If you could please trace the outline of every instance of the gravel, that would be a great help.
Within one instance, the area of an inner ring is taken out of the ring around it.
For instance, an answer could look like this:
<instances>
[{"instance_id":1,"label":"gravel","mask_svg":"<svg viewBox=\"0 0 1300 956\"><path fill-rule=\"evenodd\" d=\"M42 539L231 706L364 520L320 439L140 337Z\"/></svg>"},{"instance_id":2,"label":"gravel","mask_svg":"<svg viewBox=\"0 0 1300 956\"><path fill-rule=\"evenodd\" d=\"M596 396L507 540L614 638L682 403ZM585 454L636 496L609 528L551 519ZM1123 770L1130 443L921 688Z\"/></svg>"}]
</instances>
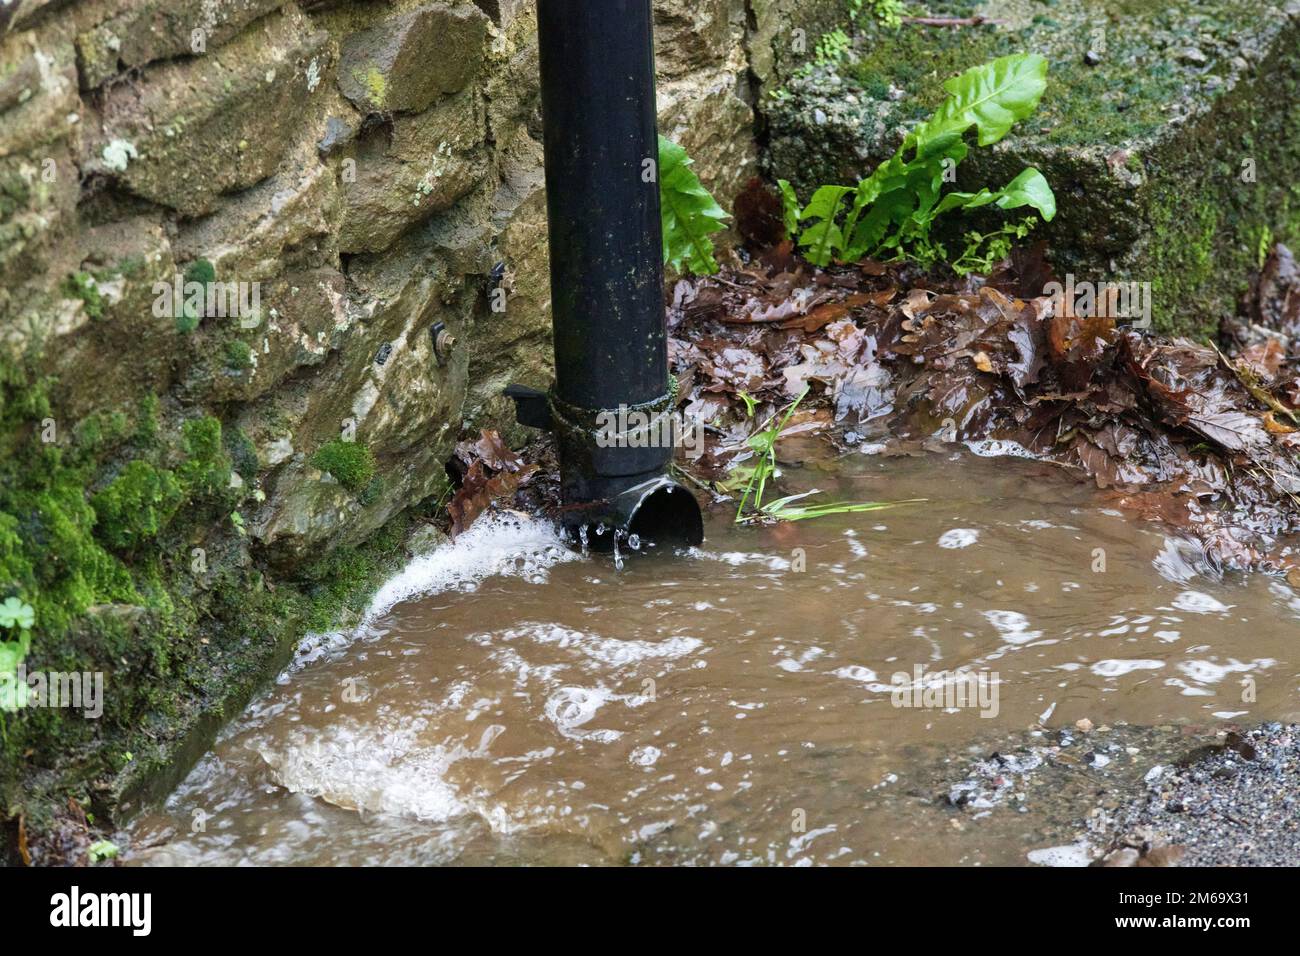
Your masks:
<instances>
[{"instance_id":1,"label":"gravel","mask_svg":"<svg viewBox=\"0 0 1300 956\"><path fill-rule=\"evenodd\" d=\"M1111 842L1107 859L1111 865L1143 865L1174 856L1182 866L1300 866L1300 724L1268 723L1254 730L1227 734L1222 743L1193 753L1181 766L1155 768L1147 774L1147 793L1113 813L1111 829L1118 836Z\"/></svg>"}]
</instances>

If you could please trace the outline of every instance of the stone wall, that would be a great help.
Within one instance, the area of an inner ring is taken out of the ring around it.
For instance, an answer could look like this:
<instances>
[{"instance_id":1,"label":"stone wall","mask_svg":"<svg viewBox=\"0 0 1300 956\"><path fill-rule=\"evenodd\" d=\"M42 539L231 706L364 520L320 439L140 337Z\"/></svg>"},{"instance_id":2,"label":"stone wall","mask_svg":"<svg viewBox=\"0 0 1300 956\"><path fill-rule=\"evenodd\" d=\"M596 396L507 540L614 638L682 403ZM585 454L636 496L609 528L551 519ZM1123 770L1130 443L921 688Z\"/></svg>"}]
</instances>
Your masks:
<instances>
[{"instance_id":1,"label":"stone wall","mask_svg":"<svg viewBox=\"0 0 1300 956\"><path fill-rule=\"evenodd\" d=\"M109 749L152 747L154 772L195 746L194 727L210 733L297 636L290 596L357 596L312 570L331 554L359 555L380 529L444 488L444 463L461 434L488 425L522 439L499 392L510 380L545 385L551 359L534 9L527 1L298 0L0 0L0 387L6 389L4 448L12 458L38 451L59 481L81 486L67 537L90 548L93 559L59 554L48 480L33 470L12 472L30 493L10 517L23 572L7 569L0 539L0 593L38 604L30 663L113 667L96 635L107 625L121 645L148 644L152 663L116 682L132 686L113 717L75 735L86 778L131 772L98 759ZM661 130L687 147L702 179L725 204L757 167L754 101L782 71L783 37L805 17L824 16L832 0L655 0ZM196 455L184 424L219 421L229 487L162 514L180 458ZM23 735L31 766L7 767L6 801L15 806L14 779L43 772L57 790L69 761L55 721ZM109 491L158 521L128 548L104 537L104 517L84 508ZM237 317L160 301L159 282L188 294L186 282L250 295ZM91 575L56 606L29 592L79 560L119 575L112 589ZM326 467L317 452L340 438L363 450L363 487ZM155 685L167 683L169 720L137 739L158 709ZM188 566L199 551L208 556L202 572Z\"/></svg>"}]
</instances>

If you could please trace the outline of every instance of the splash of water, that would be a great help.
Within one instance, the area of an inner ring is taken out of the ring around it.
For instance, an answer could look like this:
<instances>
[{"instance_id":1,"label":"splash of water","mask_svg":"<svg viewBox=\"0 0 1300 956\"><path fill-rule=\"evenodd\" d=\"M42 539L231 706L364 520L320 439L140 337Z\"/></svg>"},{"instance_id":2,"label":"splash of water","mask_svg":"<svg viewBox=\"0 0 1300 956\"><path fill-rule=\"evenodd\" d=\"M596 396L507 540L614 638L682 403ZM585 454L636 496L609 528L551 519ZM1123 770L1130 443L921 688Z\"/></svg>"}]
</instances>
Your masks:
<instances>
[{"instance_id":1,"label":"splash of water","mask_svg":"<svg viewBox=\"0 0 1300 956\"><path fill-rule=\"evenodd\" d=\"M545 583L549 568L580 557L568 548L555 527L549 523L522 515L490 515L483 517L452 543L414 560L378 590L363 620L368 623L382 617L398 604L432 594L451 590L472 591L485 579L497 575L519 577L536 584Z\"/></svg>"}]
</instances>

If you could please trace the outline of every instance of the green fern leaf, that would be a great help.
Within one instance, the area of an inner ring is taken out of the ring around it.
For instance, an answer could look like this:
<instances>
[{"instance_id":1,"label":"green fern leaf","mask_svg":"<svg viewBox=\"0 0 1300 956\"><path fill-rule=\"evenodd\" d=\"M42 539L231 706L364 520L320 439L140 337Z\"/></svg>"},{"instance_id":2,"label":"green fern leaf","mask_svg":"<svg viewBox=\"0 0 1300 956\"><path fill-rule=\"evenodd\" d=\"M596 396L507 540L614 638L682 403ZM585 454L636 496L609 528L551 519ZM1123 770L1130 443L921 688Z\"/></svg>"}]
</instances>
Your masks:
<instances>
[{"instance_id":1,"label":"green fern leaf","mask_svg":"<svg viewBox=\"0 0 1300 956\"><path fill-rule=\"evenodd\" d=\"M658 141L662 232L665 265L670 268L700 274L712 274L718 271L711 234L721 231L728 216L704 187L690 167L693 163L683 148L660 135Z\"/></svg>"}]
</instances>

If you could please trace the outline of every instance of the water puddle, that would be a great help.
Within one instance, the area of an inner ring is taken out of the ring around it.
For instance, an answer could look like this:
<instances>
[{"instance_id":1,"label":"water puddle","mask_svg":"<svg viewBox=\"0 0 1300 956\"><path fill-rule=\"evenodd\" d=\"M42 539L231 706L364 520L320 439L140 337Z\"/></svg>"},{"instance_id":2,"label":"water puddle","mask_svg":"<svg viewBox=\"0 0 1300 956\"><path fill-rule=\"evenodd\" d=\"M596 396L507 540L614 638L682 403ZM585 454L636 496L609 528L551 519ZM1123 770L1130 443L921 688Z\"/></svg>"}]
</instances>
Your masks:
<instances>
[{"instance_id":1,"label":"water puddle","mask_svg":"<svg viewBox=\"0 0 1300 956\"><path fill-rule=\"evenodd\" d=\"M1031 461L965 456L881 459L856 454L832 469L787 473L782 490L821 489L837 500L928 498L926 504L759 529L734 527L725 513L711 518L704 547L679 554L634 554L618 572L609 556L575 556L547 526L521 518L485 519L449 548L417 561L384 588L358 634L309 640L291 669L238 719L163 807L138 819L126 835L128 862L197 864L672 863L1024 863L1028 852L1076 842L1027 810L1128 779L1139 784L1157 758L1135 743L1138 728L1250 723L1300 716L1299 596L1283 582L1261 575L1218 576L1191 546L1111 509L1102 495ZM970 764L1013 738L1072 748L1070 779L983 813L958 813L938 793L968 775ZM1081 852L1038 854L1037 862L1076 862ZM1074 725L1085 718L1096 728L1081 745Z\"/></svg>"}]
</instances>

